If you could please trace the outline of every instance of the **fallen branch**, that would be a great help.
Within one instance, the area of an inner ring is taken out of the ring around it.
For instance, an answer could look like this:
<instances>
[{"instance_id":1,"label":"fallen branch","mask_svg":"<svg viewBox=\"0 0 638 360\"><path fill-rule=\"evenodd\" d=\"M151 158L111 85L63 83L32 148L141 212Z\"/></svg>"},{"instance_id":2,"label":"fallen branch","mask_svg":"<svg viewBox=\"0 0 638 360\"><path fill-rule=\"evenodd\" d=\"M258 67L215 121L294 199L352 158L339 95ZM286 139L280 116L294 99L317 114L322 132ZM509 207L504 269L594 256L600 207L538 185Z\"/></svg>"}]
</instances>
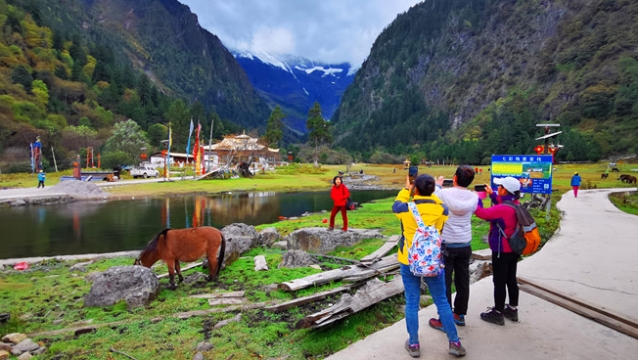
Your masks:
<instances>
[{"instance_id":1,"label":"fallen branch","mask_svg":"<svg viewBox=\"0 0 638 360\"><path fill-rule=\"evenodd\" d=\"M111 352L117 353L127 357L133 360L137 360L137 359L123 352L117 350L111 347L109 350Z\"/></svg>"}]
</instances>

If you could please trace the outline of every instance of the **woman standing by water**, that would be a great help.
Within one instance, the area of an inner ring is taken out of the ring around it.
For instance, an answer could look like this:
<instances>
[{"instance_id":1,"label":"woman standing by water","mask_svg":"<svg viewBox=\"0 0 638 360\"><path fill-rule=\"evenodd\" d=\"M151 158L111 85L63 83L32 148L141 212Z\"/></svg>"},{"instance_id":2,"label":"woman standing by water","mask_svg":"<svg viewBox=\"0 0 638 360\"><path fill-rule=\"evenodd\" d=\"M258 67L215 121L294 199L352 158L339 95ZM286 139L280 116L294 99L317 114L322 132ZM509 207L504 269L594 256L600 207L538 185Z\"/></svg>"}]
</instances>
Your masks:
<instances>
[{"instance_id":1,"label":"woman standing by water","mask_svg":"<svg viewBox=\"0 0 638 360\"><path fill-rule=\"evenodd\" d=\"M333 179L333 185L331 191L331 197L334 203L330 218L330 225L328 231L334 230L335 217L337 212L341 211L342 215L343 222L343 226L342 231L346 232L348 227L348 223L346 205L346 200L350 197L350 193L346 186L344 185L341 177L336 175Z\"/></svg>"}]
</instances>

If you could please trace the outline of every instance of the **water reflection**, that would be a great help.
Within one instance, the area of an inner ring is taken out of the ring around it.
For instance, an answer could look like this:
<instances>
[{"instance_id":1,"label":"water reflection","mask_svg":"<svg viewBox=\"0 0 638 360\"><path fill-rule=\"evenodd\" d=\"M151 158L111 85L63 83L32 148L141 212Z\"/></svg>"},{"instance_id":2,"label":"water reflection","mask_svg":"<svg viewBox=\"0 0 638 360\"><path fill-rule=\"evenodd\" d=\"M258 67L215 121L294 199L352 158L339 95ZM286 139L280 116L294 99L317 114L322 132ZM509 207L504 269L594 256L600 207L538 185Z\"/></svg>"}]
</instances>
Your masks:
<instances>
[{"instance_id":1,"label":"water reflection","mask_svg":"<svg viewBox=\"0 0 638 360\"><path fill-rule=\"evenodd\" d=\"M213 226L219 228L237 222L253 225L276 222L280 216L287 217L298 216L306 212L317 212L331 209L332 203L327 193L293 193L252 192L248 193L227 193L211 196L190 196L102 202L80 202L61 205L8 208L0 208L0 258L107 252L140 249L160 230L167 227L182 228L201 226ZM363 203L376 199L394 196L395 191L358 191L356 200Z\"/></svg>"}]
</instances>

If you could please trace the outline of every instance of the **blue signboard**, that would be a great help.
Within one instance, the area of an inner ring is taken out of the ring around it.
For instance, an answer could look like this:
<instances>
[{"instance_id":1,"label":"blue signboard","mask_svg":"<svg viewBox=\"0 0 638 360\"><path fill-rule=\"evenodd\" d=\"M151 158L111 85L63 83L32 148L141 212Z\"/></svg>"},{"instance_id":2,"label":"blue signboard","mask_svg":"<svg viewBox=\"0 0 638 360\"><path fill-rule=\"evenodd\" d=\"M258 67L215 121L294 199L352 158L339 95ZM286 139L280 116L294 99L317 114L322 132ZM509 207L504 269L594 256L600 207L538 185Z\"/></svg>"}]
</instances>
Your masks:
<instances>
[{"instance_id":1,"label":"blue signboard","mask_svg":"<svg viewBox=\"0 0 638 360\"><path fill-rule=\"evenodd\" d=\"M494 184L494 179L510 176L519 179L521 183L521 193L552 194L552 173L553 155L492 155L491 174L491 183L493 188L496 188Z\"/></svg>"}]
</instances>

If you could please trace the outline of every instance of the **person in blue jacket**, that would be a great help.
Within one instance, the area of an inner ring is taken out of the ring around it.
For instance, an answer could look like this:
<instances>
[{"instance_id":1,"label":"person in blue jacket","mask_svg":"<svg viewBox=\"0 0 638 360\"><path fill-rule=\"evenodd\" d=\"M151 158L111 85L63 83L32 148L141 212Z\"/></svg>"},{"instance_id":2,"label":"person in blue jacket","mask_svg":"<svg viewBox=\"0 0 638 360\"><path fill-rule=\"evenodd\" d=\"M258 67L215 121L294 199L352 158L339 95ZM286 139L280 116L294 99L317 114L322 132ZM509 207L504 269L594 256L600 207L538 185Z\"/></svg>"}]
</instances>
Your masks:
<instances>
[{"instance_id":1,"label":"person in blue jacket","mask_svg":"<svg viewBox=\"0 0 638 360\"><path fill-rule=\"evenodd\" d=\"M39 170L38 177L38 188L42 187L43 189L45 186L45 184L44 183L46 179L46 176L43 170Z\"/></svg>"},{"instance_id":2,"label":"person in blue jacket","mask_svg":"<svg viewBox=\"0 0 638 360\"><path fill-rule=\"evenodd\" d=\"M573 189L574 195L576 198L578 194L578 190L581 184L582 180L578 173L579 172L575 172L571 180L571 185Z\"/></svg>"}]
</instances>

